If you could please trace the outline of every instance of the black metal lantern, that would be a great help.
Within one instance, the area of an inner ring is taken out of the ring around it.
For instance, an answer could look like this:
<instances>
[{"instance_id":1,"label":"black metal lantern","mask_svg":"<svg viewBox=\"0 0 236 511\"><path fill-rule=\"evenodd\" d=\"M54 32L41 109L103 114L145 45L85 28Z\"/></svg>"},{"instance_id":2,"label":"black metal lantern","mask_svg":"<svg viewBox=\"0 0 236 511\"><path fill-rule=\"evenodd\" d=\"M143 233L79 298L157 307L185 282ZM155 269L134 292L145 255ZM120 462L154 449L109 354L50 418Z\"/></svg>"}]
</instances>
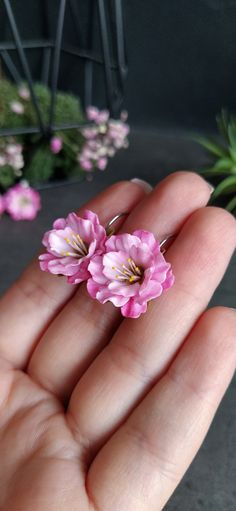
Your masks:
<instances>
[{"instance_id":1,"label":"black metal lantern","mask_svg":"<svg viewBox=\"0 0 236 511\"><path fill-rule=\"evenodd\" d=\"M26 82L30 92L32 103L37 119L37 125L17 128L0 128L0 136L4 136L37 133L47 136L55 131L82 127L81 123L68 123L55 125L55 110L60 68L64 59L70 57L76 60L74 67L76 73L82 63L84 77L82 102L84 107L94 104L94 84L96 80L96 68L103 77L103 91L105 91L105 104L114 118L120 111L124 94L124 83L127 73L127 67L124 36L124 30L122 0L63 0L51 2L41 1L45 25L50 26L50 7L56 8L56 24L53 39L48 28L47 37L34 40L25 40L21 37L19 27L19 19L13 9L13 2L9 0L2 0L1 15L1 23L9 25L13 38L11 42L5 40L0 42L0 55L4 71L18 84ZM41 82L49 86L51 93L50 105L47 122L42 117L38 100L34 88L34 77L28 55L29 51L38 50L41 54ZM70 16L70 30L74 29L76 44L68 41L64 33L66 16ZM22 9L24 2L20 1Z\"/></svg>"}]
</instances>

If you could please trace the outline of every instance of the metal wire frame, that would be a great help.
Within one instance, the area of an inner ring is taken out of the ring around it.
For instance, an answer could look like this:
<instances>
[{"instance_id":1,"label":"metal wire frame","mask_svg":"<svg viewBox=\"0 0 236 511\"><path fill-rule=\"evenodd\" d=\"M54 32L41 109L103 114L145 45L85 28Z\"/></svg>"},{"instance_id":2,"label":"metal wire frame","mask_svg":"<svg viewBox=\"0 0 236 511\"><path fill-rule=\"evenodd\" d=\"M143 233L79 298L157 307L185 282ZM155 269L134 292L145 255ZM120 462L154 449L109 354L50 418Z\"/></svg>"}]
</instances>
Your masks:
<instances>
[{"instance_id":1,"label":"metal wire frame","mask_svg":"<svg viewBox=\"0 0 236 511\"><path fill-rule=\"evenodd\" d=\"M89 17L90 21L86 45L82 43L79 7L79 0L60 0L55 41L51 39L31 41L23 41L20 36L15 17L12 9L10 0L3 0L7 16L15 43L3 41L0 45L0 55L8 71L16 83L20 84L23 80L9 53L13 50L17 52L30 93L37 120L37 126L29 126L11 129L0 128L0 136L5 136L32 133L40 133L45 136L55 131L83 127L84 123L72 123L56 125L54 121L57 89L61 55L64 53L85 59L85 106L92 104L94 64L103 65L107 106L113 116L119 111L124 97L124 84L127 74L127 61L125 48L123 10L122 0L112 0L112 6L114 10L115 28L113 32L106 5L106 0L90 0ZM43 60L41 80L45 85L49 84L50 70L52 66L51 91L51 99L48 120L46 125L42 117L37 97L34 90L34 83L26 55L26 49L41 49L43 53ZM67 5L71 10L80 46L76 47L63 42L63 32L65 16ZM94 33L94 21L97 8L102 52L100 56L93 48ZM117 62L113 60L111 53L110 40L113 42L117 56ZM114 77L114 70L116 74L116 81Z\"/></svg>"}]
</instances>

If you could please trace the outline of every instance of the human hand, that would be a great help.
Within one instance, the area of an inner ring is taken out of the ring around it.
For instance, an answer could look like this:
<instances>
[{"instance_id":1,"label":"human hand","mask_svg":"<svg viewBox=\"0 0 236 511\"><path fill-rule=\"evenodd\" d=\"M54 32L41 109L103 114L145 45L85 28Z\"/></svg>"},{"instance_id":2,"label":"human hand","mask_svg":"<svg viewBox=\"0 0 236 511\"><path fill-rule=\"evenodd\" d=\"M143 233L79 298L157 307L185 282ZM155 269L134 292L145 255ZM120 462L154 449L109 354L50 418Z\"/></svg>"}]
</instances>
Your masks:
<instances>
[{"instance_id":1,"label":"human hand","mask_svg":"<svg viewBox=\"0 0 236 511\"><path fill-rule=\"evenodd\" d=\"M103 225L118 212L132 211L120 228L128 233L138 228L151 230L159 239L170 233L179 233L165 257L171 262L176 279L173 288L149 304L147 313L135 320L121 318L119 311L110 304L103 305L89 298L84 284L79 287L68 285L65 280L40 271L36 260L32 264L0 301L0 482L0 511L155 511L160 511L176 487L203 441L218 405L233 375L236 356L236 314L234 310L220 307L204 311L227 266L236 244L235 219L224 210L204 207L209 200L210 190L206 182L195 174L180 172L168 177L148 196L137 183L121 182L108 189L85 206L98 214Z\"/></svg>"}]
</instances>

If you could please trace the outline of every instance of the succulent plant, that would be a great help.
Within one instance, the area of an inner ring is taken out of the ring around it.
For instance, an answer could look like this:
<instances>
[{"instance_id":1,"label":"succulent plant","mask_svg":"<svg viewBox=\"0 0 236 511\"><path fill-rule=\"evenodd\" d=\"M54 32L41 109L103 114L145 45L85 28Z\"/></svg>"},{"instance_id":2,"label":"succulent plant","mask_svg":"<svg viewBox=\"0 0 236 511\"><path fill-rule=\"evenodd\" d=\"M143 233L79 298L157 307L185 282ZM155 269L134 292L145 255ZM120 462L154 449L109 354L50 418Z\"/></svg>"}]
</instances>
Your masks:
<instances>
[{"instance_id":1,"label":"succulent plant","mask_svg":"<svg viewBox=\"0 0 236 511\"><path fill-rule=\"evenodd\" d=\"M236 117L228 113L226 110L222 110L220 114L216 118L218 130L220 135L219 140L214 140L209 138L199 137L195 140L202 145L208 152L212 163L206 167L200 169L200 173L213 179L216 183L215 189L212 195L211 202L215 202L219 199L223 200L226 209L236 215Z\"/></svg>"}]
</instances>

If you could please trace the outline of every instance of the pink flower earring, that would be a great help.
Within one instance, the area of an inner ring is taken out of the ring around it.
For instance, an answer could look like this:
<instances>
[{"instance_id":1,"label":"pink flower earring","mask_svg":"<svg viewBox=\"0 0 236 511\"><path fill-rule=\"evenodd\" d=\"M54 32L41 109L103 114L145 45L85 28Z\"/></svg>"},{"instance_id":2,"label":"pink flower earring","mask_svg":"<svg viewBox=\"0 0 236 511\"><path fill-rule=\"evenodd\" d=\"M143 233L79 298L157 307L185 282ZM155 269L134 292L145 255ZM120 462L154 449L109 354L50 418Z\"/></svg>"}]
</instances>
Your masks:
<instances>
[{"instance_id":1,"label":"pink flower earring","mask_svg":"<svg viewBox=\"0 0 236 511\"><path fill-rule=\"evenodd\" d=\"M122 213L117 215L110 221L105 229L100 223L97 215L91 211L86 210L82 218L73 213L69 214L66 219L59 219L54 222L53 229L44 234L43 243L46 248L47 252L39 256L40 265L41 269L58 275L66 275L69 283L76 284L86 280L88 293L93 298L104 304L108 301L112 302L114 306L121 308L121 312L124 317L138 318L141 314L146 312L148 301L158 297L175 283L170 263L165 260L164 254L174 236L168 236L159 243L151 232L138 229L131 234L114 234L113 224L127 213Z\"/></svg>"}]
</instances>

